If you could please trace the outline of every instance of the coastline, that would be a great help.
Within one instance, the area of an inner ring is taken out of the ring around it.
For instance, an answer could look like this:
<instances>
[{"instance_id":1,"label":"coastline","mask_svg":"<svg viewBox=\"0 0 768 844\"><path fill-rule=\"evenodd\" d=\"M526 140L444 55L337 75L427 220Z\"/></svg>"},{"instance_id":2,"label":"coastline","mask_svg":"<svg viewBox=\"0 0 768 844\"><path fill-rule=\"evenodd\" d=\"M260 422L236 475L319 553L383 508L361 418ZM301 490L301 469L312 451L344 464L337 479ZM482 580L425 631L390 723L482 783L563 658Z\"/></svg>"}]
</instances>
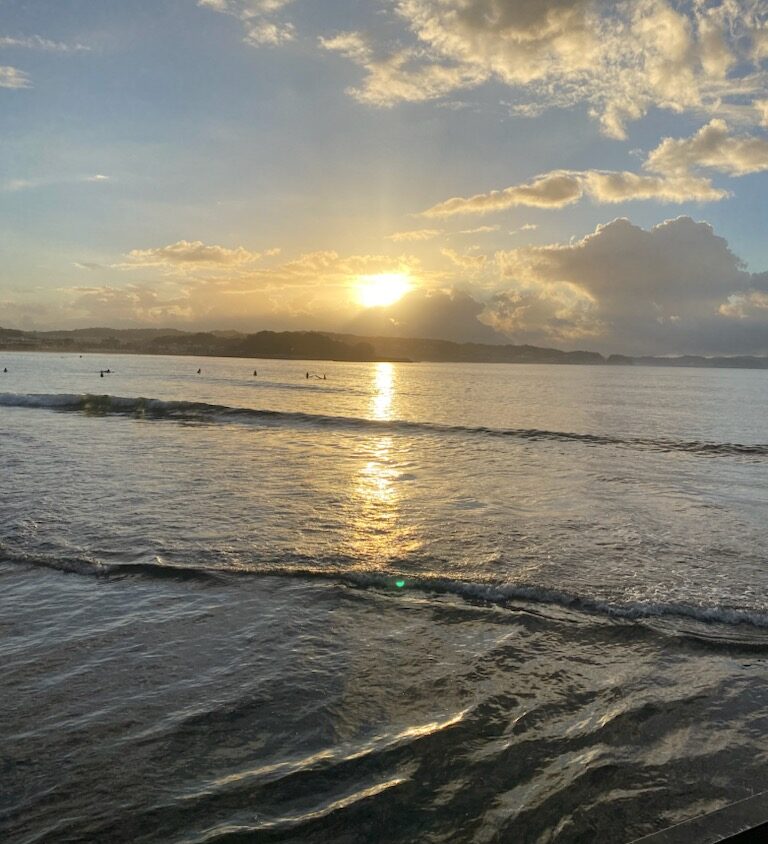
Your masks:
<instances>
[{"instance_id":1,"label":"coastline","mask_svg":"<svg viewBox=\"0 0 768 844\"><path fill-rule=\"evenodd\" d=\"M101 328L51 332L25 332L0 327L0 352L42 352L84 354L166 355L184 357L216 357L258 360L304 360L373 363L387 362L396 363L430 362L435 363L494 363L611 366L639 366L685 368L768 369L768 356L739 355L731 356L675 355L671 356L604 354L586 350L569 351L528 345L463 343L425 338L374 337L312 331L296 332L261 331L255 334L242 334L235 332L183 332L173 329L113 329Z\"/></svg>"}]
</instances>

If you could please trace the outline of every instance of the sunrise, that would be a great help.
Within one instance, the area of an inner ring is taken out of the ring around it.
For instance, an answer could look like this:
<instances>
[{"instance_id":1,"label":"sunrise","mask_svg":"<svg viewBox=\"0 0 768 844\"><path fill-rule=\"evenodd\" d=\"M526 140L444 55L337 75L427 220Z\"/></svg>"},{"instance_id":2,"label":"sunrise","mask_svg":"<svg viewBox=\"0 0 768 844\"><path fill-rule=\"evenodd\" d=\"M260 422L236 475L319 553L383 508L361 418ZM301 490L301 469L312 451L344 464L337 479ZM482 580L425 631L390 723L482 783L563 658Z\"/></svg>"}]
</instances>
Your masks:
<instances>
[{"instance_id":1,"label":"sunrise","mask_svg":"<svg viewBox=\"0 0 768 844\"><path fill-rule=\"evenodd\" d=\"M768 612L768 0L0 0L0 607L0 842L305 842L317 844L762 841L768 828L768 771L765 764Z\"/></svg>"}]
</instances>

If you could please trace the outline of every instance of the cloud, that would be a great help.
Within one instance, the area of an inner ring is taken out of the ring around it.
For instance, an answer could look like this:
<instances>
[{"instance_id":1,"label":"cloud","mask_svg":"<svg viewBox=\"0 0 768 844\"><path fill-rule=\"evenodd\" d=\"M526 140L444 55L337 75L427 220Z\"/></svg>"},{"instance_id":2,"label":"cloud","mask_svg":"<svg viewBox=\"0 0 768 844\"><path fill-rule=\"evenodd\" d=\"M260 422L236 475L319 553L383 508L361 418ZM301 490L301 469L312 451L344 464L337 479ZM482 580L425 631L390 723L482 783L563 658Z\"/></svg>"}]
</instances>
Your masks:
<instances>
[{"instance_id":1,"label":"cloud","mask_svg":"<svg viewBox=\"0 0 768 844\"><path fill-rule=\"evenodd\" d=\"M441 231L437 229L421 229L398 232L388 235L386 239L397 242L423 241L435 238L441 234Z\"/></svg>"},{"instance_id":2,"label":"cloud","mask_svg":"<svg viewBox=\"0 0 768 844\"><path fill-rule=\"evenodd\" d=\"M768 139L749 135L731 136L727 123L721 119L713 119L690 138L678 139L666 138L649 155L644 167L655 172L675 174L686 174L694 168L708 168L731 175L738 176L768 170Z\"/></svg>"},{"instance_id":3,"label":"cloud","mask_svg":"<svg viewBox=\"0 0 768 844\"><path fill-rule=\"evenodd\" d=\"M727 301L720 306L719 311L724 316L737 318L743 320L756 316L768 323L768 294L762 291L752 291L730 295Z\"/></svg>"},{"instance_id":4,"label":"cloud","mask_svg":"<svg viewBox=\"0 0 768 844\"><path fill-rule=\"evenodd\" d=\"M321 40L322 45L345 56L366 71L362 84L348 91L361 102L376 106L391 106L399 101L419 102L440 97L493 80L509 87L516 97L510 108L518 114L537 114L546 108L585 104L609 137L625 138L627 122L640 118L652 107L718 116L765 98L766 74L761 61L768 55L764 3L753 0L636 0L624 3L594 0L396 0L393 10L412 41L401 38L393 49L361 33L345 33Z\"/></svg>"},{"instance_id":5,"label":"cloud","mask_svg":"<svg viewBox=\"0 0 768 844\"><path fill-rule=\"evenodd\" d=\"M612 204L637 200L653 200L665 203L682 203L692 201L704 202L721 200L729 195L727 191L713 187L709 179L688 175L672 176L641 175L625 171L604 171L590 170L580 174L584 188L584 192L598 204Z\"/></svg>"},{"instance_id":6,"label":"cloud","mask_svg":"<svg viewBox=\"0 0 768 844\"><path fill-rule=\"evenodd\" d=\"M461 254L454 250L450 249L444 249L440 252L451 261L451 263L468 273L473 274L481 271L485 268L487 261L486 255L473 255Z\"/></svg>"},{"instance_id":7,"label":"cloud","mask_svg":"<svg viewBox=\"0 0 768 844\"><path fill-rule=\"evenodd\" d=\"M14 67L0 65L0 88L19 89L31 88L32 84L30 79L26 73Z\"/></svg>"},{"instance_id":8,"label":"cloud","mask_svg":"<svg viewBox=\"0 0 768 844\"><path fill-rule=\"evenodd\" d=\"M79 43L69 44L45 38L38 35L16 37L10 36L0 36L0 48L18 48L38 50L49 52L58 52L63 53L88 51L92 48Z\"/></svg>"},{"instance_id":9,"label":"cloud","mask_svg":"<svg viewBox=\"0 0 768 844\"><path fill-rule=\"evenodd\" d=\"M586 195L598 204L614 204L628 201L651 200L665 203L704 202L716 201L729 197L729 192L714 186L709 178L696 173L697 169L707 169L737 176L768 170L768 139L748 134L733 135L723 119L713 119L692 136L678 139L666 138L648 154L643 166L646 173L599 170L572 171L558 170L539 175L529 182L469 197L453 197L435 205L422 213L429 217L442 217L458 214L495 212L519 206L558 209L574 203Z\"/></svg>"},{"instance_id":10,"label":"cloud","mask_svg":"<svg viewBox=\"0 0 768 844\"><path fill-rule=\"evenodd\" d=\"M577 201L583 196L583 186L579 174L563 171L554 171L537 177L530 182L483 194L478 194L468 198L454 197L437 204L423 212L426 217L443 217L461 213L486 213L520 206L544 208L561 208Z\"/></svg>"},{"instance_id":11,"label":"cloud","mask_svg":"<svg viewBox=\"0 0 768 844\"><path fill-rule=\"evenodd\" d=\"M338 52L366 70L367 74L361 87L350 87L347 92L362 103L379 107L390 107L400 102L422 102L435 99L455 90L474 86L487 79L487 74L477 69L461 64L424 62L422 50L411 48L401 49L384 56L377 56L369 39L357 32L345 32L332 37L320 37L319 44L326 50Z\"/></svg>"},{"instance_id":12,"label":"cloud","mask_svg":"<svg viewBox=\"0 0 768 844\"><path fill-rule=\"evenodd\" d=\"M728 192L714 187L708 179L689 175L676 177L637 174L625 171L565 171L559 170L537 176L530 182L469 197L452 197L422 212L425 217L444 217L459 214L482 214L501 211L516 207L532 207L544 209L559 209L577 202L586 195L599 204L612 204L634 200L652 200L668 203L679 203L691 201L716 201L729 196Z\"/></svg>"},{"instance_id":13,"label":"cloud","mask_svg":"<svg viewBox=\"0 0 768 844\"><path fill-rule=\"evenodd\" d=\"M277 15L294 0L198 0L197 6L208 8L214 11L232 16L241 21L245 30L245 41L255 46L276 46L295 39L295 30L293 24L275 19Z\"/></svg>"},{"instance_id":14,"label":"cloud","mask_svg":"<svg viewBox=\"0 0 768 844\"><path fill-rule=\"evenodd\" d=\"M489 325L517 344L527 343L542 346L586 347L591 349L607 328L594 312L594 303L565 284L555 285L533 290L516 290L497 293L488 301L482 316Z\"/></svg>"},{"instance_id":15,"label":"cloud","mask_svg":"<svg viewBox=\"0 0 768 844\"><path fill-rule=\"evenodd\" d=\"M679 216L647 231L622 218L597 228L593 234L567 245L529 246L496 255L503 278L511 282L490 307L488 319L497 327L533 342L568 338L570 325L574 338L593 337L593 345L602 350L641 354L698 353L768 353L768 310L762 307L765 290L759 290L763 277L750 274L710 225Z\"/></svg>"},{"instance_id":16,"label":"cloud","mask_svg":"<svg viewBox=\"0 0 768 844\"><path fill-rule=\"evenodd\" d=\"M500 225L491 225L481 226L474 228L463 230L457 233L463 235L472 235L479 234L496 232L500 229Z\"/></svg>"},{"instance_id":17,"label":"cloud","mask_svg":"<svg viewBox=\"0 0 768 844\"><path fill-rule=\"evenodd\" d=\"M90 183L103 183L111 180L108 176L101 174L93 174L91 175L26 178L11 179L0 186L0 191L7 192L14 192L37 189L60 185L64 185Z\"/></svg>"},{"instance_id":18,"label":"cloud","mask_svg":"<svg viewBox=\"0 0 768 844\"><path fill-rule=\"evenodd\" d=\"M344 331L371 336L387 336L444 339L449 339L459 342L477 342L496 343L505 341L504 337L478 318L484 309L484 305L469 295L459 291L450 291L417 289L407 294L395 304L387 308L375 308L364 311L344 326Z\"/></svg>"},{"instance_id":19,"label":"cloud","mask_svg":"<svg viewBox=\"0 0 768 844\"><path fill-rule=\"evenodd\" d=\"M191 241L181 240L176 243L161 247L131 250L127 255L127 262L116 266L123 269L142 267L163 267L183 270L200 266L220 266L234 267L255 262L263 256L259 253L252 253L242 247L231 249L217 245L207 245L200 241Z\"/></svg>"},{"instance_id":20,"label":"cloud","mask_svg":"<svg viewBox=\"0 0 768 844\"><path fill-rule=\"evenodd\" d=\"M53 326L103 324L119 326L149 324L198 329L225 327L248 331L270 328L277 330L290 328L336 330L360 310L357 294L361 276L401 272L421 281L431 274L422 272L417 258L405 255L395 258L385 255L341 255L331 249L302 254L289 260L267 263L257 259L276 256L277 249L255 254L241 247L235 249L193 241L181 241L166 246L133 251L123 263L104 266L84 261L79 264L80 269L92 271L88 278L96 278L96 273L127 269L151 271L153 277L123 284L92 284L60 289L57 293L59 310Z\"/></svg>"},{"instance_id":21,"label":"cloud","mask_svg":"<svg viewBox=\"0 0 768 844\"><path fill-rule=\"evenodd\" d=\"M162 327L188 321L193 314L188 297L182 294L173 295L154 286L132 284L122 287L101 286L95 287L76 287L68 291L72 298L67 309L71 316L84 315L86 319L118 326L147 325Z\"/></svg>"},{"instance_id":22,"label":"cloud","mask_svg":"<svg viewBox=\"0 0 768 844\"><path fill-rule=\"evenodd\" d=\"M77 261L72 264L78 269L90 271L98 271L108 269L105 265L95 262Z\"/></svg>"}]
</instances>

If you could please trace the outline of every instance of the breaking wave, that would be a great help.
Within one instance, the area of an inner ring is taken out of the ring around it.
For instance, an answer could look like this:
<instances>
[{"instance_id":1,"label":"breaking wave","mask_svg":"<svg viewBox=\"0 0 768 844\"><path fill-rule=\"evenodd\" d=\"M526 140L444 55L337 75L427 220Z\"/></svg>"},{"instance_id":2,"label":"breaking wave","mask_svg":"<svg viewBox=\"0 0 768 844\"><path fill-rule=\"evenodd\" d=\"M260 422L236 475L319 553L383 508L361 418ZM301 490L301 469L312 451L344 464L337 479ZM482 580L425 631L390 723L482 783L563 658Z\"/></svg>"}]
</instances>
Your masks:
<instances>
[{"instance_id":1,"label":"breaking wave","mask_svg":"<svg viewBox=\"0 0 768 844\"><path fill-rule=\"evenodd\" d=\"M378 431L509 438L531 441L575 442L590 446L609 446L668 452L682 452L710 457L736 455L763 457L768 455L768 444L747 444L663 438L626 437L536 429L476 427L403 420L387 420L259 409L186 401L167 401L151 398L87 394L22 394L0 393L0 406L76 412L97 416L128 416L144 419L161 419L212 424L219 423L266 426L297 426Z\"/></svg>"},{"instance_id":2,"label":"breaking wave","mask_svg":"<svg viewBox=\"0 0 768 844\"><path fill-rule=\"evenodd\" d=\"M378 590L400 595L415 591L426 594L449 594L471 602L512 608L516 603L550 605L587 614L632 621L639 621L665 618L734 626L741 625L768 631L768 612L755 608L634 600L625 602L583 595L529 583L508 583L476 582L433 575L414 576L388 571L356 570L351 559L340 557L323 560L300 557L235 566L207 567L164 562L108 563L84 557L28 553L7 548L0 545L0 562L48 568L69 574L118 579L137 577L226 586L253 577L301 578L336 582L353 587Z\"/></svg>"}]
</instances>

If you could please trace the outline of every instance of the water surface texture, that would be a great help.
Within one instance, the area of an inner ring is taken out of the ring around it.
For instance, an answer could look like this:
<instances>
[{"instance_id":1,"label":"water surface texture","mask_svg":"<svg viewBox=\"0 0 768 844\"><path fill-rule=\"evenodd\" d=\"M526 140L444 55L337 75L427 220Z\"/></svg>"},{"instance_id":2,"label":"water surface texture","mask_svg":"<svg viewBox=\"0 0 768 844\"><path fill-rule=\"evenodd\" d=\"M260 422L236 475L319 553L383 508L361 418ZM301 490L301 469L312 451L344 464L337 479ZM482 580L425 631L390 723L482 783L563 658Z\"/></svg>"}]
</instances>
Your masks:
<instances>
[{"instance_id":1,"label":"water surface texture","mask_svg":"<svg viewBox=\"0 0 768 844\"><path fill-rule=\"evenodd\" d=\"M5 841L243 842L470 842L627 841L767 788L768 586L768 372L557 366L390 364L5 353L0 383L0 836Z\"/></svg>"}]
</instances>

